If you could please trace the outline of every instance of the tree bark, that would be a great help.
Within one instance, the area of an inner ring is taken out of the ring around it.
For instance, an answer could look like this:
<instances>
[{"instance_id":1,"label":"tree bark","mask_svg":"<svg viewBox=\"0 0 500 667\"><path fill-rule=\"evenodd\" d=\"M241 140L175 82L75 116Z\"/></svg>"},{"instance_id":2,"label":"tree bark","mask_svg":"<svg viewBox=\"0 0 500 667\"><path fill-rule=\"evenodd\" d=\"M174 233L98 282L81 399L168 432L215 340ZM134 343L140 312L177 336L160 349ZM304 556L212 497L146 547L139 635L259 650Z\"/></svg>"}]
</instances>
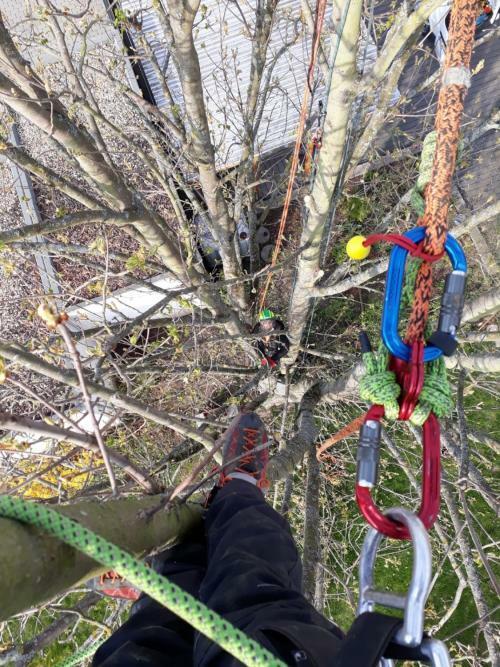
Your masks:
<instances>
[{"instance_id":1,"label":"tree bark","mask_svg":"<svg viewBox=\"0 0 500 667\"><path fill-rule=\"evenodd\" d=\"M0 518L0 533L2 537L0 545L0 620L6 620L11 616L47 601L59 593L101 572L105 569L94 561L54 538L30 526L8 519ZM98 502L83 502L66 506L58 506L57 511L75 520L121 547L139 556L157 547L172 545L182 537L201 516L201 506L183 504L168 513L158 513L149 521L139 520L138 513L157 505L161 499L158 495L138 499L132 498L114 500L106 503Z\"/></svg>"},{"instance_id":2,"label":"tree bark","mask_svg":"<svg viewBox=\"0 0 500 667\"><path fill-rule=\"evenodd\" d=\"M339 11L341 15L347 10L347 15L340 41L331 81L330 93L327 101L325 123L322 144L312 191L307 204L309 212L305 218L299 245L306 247L298 259L295 284L291 300L288 317L291 344L286 363L294 363L297 357L302 336L308 318L311 300L311 291L320 276L320 263L321 245L330 221L330 204L340 174L351 107L354 82L356 77L356 47L359 35L362 4L361 0L351 0L350 5L347 0L339 0Z\"/></svg>"},{"instance_id":3,"label":"tree bark","mask_svg":"<svg viewBox=\"0 0 500 667\"><path fill-rule=\"evenodd\" d=\"M493 314L500 308L500 291L497 286L493 288L469 302L465 303L462 319L462 324L476 321Z\"/></svg>"},{"instance_id":4,"label":"tree bark","mask_svg":"<svg viewBox=\"0 0 500 667\"><path fill-rule=\"evenodd\" d=\"M319 506L320 484L320 466L316 456L316 448L314 442L309 447L307 459L307 477L305 499L305 512L303 554L303 594L313 605L316 600L316 592L321 556L321 528Z\"/></svg>"}]
</instances>

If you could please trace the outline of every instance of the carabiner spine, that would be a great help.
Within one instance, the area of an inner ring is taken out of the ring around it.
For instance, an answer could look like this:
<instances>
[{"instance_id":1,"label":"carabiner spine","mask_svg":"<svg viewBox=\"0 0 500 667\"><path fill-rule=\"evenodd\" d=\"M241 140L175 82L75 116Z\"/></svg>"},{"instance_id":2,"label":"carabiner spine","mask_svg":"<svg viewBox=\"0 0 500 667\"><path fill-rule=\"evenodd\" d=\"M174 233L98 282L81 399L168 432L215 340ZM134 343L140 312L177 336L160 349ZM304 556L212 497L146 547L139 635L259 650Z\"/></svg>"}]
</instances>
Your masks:
<instances>
[{"instance_id":1,"label":"carabiner spine","mask_svg":"<svg viewBox=\"0 0 500 667\"><path fill-rule=\"evenodd\" d=\"M423 427L423 443L422 456L423 460L422 479L422 494L418 517L423 523L426 529L431 528L439 513L440 501L440 481L441 473L440 450L440 433L439 422L433 413L430 414ZM386 516L378 509L371 495L371 487L358 483L356 485L356 500L361 512L370 525L384 535L396 539L410 539L410 535L407 529L401 524ZM380 408L380 406L373 406L366 416L376 420L374 408Z\"/></svg>"}]
</instances>

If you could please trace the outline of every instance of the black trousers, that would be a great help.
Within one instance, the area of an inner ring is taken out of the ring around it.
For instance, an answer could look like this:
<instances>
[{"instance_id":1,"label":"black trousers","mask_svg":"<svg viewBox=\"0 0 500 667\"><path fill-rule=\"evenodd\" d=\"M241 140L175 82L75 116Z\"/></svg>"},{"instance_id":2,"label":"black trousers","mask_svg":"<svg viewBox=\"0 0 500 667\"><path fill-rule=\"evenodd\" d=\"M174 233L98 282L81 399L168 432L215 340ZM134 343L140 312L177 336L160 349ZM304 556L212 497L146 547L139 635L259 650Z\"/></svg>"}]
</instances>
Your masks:
<instances>
[{"instance_id":1,"label":"black trousers","mask_svg":"<svg viewBox=\"0 0 500 667\"><path fill-rule=\"evenodd\" d=\"M207 513L203 530L198 530L182 543L162 554L161 573L206 604L263 645L289 665L326 667L339 649L343 635L339 628L324 618L306 601L301 592L302 565L287 522L267 504L260 490L243 480L232 480L218 492ZM198 667L231 667L242 664L149 597L143 596L135 603L130 618L96 652L92 667L187 667L192 664Z\"/></svg>"}]
</instances>

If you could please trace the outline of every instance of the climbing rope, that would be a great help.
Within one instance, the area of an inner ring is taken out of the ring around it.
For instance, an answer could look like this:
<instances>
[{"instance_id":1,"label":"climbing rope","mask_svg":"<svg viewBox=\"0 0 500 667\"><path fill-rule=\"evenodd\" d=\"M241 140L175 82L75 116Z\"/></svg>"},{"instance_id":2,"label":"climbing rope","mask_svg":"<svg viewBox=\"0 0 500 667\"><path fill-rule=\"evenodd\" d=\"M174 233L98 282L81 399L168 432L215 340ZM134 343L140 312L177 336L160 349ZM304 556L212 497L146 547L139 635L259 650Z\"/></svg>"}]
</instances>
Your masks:
<instances>
[{"instance_id":1,"label":"climbing rope","mask_svg":"<svg viewBox=\"0 0 500 667\"><path fill-rule=\"evenodd\" d=\"M316 454L319 461L323 459L324 452L338 442L349 437L355 433L357 433L365 420L365 415L361 415L353 420L347 425L336 433L325 440L317 450Z\"/></svg>"},{"instance_id":2,"label":"climbing rope","mask_svg":"<svg viewBox=\"0 0 500 667\"><path fill-rule=\"evenodd\" d=\"M448 39L435 123L436 135L436 143L430 179L426 191L426 204L422 222L425 227L425 235L421 250L430 255L438 255L443 252L447 234L447 221L459 139L460 125L465 96L470 83L470 72L469 68L473 47L478 5L476 0L455 0L452 7ZM432 266L424 261L419 270L415 286L415 298L406 333L406 339L410 343L423 338L427 320L432 286Z\"/></svg>"},{"instance_id":3,"label":"climbing rope","mask_svg":"<svg viewBox=\"0 0 500 667\"><path fill-rule=\"evenodd\" d=\"M377 352L367 352L362 355L366 373L360 381L360 396L368 402L384 406L386 418L392 421L398 420L400 406L397 400L401 392L401 388L397 381L395 372L388 370L389 364L389 353L382 344ZM443 357L439 357L436 361L428 362L423 387L420 393L418 402L409 418L410 422L417 426L422 426L432 412L439 418L447 417L451 412L453 407L451 391L448 381Z\"/></svg>"},{"instance_id":4,"label":"climbing rope","mask_svg":"<svg viewBox=\"0 0 500 667\"><path fill-rule=\"evenodd\" d=\"M97 640L87 646L85 646L77 651L70 657L59 664L57 667L74 667L82 662L87 659L92 658L97 650L106 640L106 639Z\"/></svg>"},{"instance_id":5,"label":"climbing rope","mask_svg":"<svg viewBox=\"0 0 500 667\"><path fill-rule=\"evenodd\" d=\"M211 610L192 596L133 556L72 519L42 505L11 496L0 496L0 516L16 520L36 527L62 541L125 578L133 585L167 608L247 666L285 667L284 663L215 612ZM85 654L81 659L89 655Z\"/></svg>"},{"instance_id":6,"label":"climbing rope","mask_svg":"<svg viewBox=\"0 0 500 667\"><path fill-rule=\"evenodd\" d=\"M288 183L276 240L271 260L270 267L275 266L280 253L286 224L293 193L293 189L299 164L300 151L302 144L310 97L312 93L312 80L319 50L321 35L326 9L326 0L317 0L316 13L312 44L311 54L307 77L307 84L304 89L295 142L290 168ZM272 272L269 272L261 291L259 302L259 311L263 309L273 276Z\"/></svg>"},{"instance_id":7,"label":"climbing rope","mask_svg":"<svg viewBox=\"0 0 500 667\"><path fill-rule=\"evenodd\" d=\"M356 500L366 520L382 534L408 540L409 533L379 512L370 494L377 481L381 431L380 418L407 420L423 427L423 473L422 500L418 515L428 530L436 518L439 508L440 466L439 418L450 413L453 404L442 354L451 355L456 347L456 332L460 322L466 278L467 264L462 248L448 232L447 223L453 177L459 145L460 124L465 95L470 83L470 66L476 20L477 4L474 0L454 0L434 131L428 134L423 144L419 175L411 200L422 226L403 234L377 234L367 238L357 236L350 240L346 251L354 259L363 259L372 244L383 240L394 244L387 275L382 320L383 344L374 353L365 333L362 338L362 350L366 373L360 383L360 397L372 403L361 428L357 458ZM432 265L447 253L454 269L446 279L437 331L430 336L427 330L432 284ZM405 340L401 339L399 331L400 304L405 301L411 301ZM353 422L343 431L349 433Z\"/></svg>"}]
</instances>

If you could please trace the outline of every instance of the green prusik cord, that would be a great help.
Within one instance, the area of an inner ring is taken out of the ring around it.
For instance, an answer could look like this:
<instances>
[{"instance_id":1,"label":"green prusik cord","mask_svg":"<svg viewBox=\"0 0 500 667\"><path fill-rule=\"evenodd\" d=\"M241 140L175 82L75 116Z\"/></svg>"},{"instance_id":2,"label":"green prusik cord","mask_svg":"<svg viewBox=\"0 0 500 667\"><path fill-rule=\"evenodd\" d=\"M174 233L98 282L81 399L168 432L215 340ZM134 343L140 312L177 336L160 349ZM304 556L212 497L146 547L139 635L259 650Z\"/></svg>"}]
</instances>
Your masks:
<instances>
[{"instance_id":1,"label":"green prusik cord","mask_svg":"<svg viewBox=\"0 0 500 667\"><path fill-rule=\"evenodd\" d=\"M367 352L362 355L366 373L360 380L360 396L368 402L384 406L386 418L393 421L398 418L399 408L397 401L401 389L396 380L395 373L388 370L388 359L389 355L387 349L381 344L378 352ZM453 406L451 391L447 378L444 359L440 356L437 360L427 363L423 387L416 407L409 419L415 426L422 426L427 419L431 411L439 418L443 418L451 413Z\"/></svg>"},{"instance_id":2,"label":"green prusik cord","mask_svg":"<svg viewBox=\"0 0 500 667\"><path fill-rule=\"evenodd\" d=\"M79 650L70 657L63 662L58 664L58 667L74 667L86 659L93 657L98 648L102 645L107 638L104 638L89 645Z\"/></svg>"},{"instance_id":3,"label":"green prusik cord","mask_svg":"<svg viewBox=\"0 0 500 667\"><path fill-rule=\"evenodd\" d=\"M41 505L19 498L0 495L0 516L20 521L32 525L54 536L103 565L108 569L112 569L138 588L177 615L201 633L246 665L250 666L287 667L284 663L223 618L166 578L160 575L128 553L75 521Z\"/></svg>"},{"instance_id":4,"label":"green prusik cord","mask_svg":"<svg viewBox=\"0 0 500 667\"><path fill-rule=\"evenodd\" d=\"M436 145L437 139L437 135L436 130L428 133L424 139L422 149L420 161L419 173L416 184L411 194L411 205L419 217L423 216L425 212L425 205L424 192L426 187L430 181Z\"/></svg>"}]
</instances>

